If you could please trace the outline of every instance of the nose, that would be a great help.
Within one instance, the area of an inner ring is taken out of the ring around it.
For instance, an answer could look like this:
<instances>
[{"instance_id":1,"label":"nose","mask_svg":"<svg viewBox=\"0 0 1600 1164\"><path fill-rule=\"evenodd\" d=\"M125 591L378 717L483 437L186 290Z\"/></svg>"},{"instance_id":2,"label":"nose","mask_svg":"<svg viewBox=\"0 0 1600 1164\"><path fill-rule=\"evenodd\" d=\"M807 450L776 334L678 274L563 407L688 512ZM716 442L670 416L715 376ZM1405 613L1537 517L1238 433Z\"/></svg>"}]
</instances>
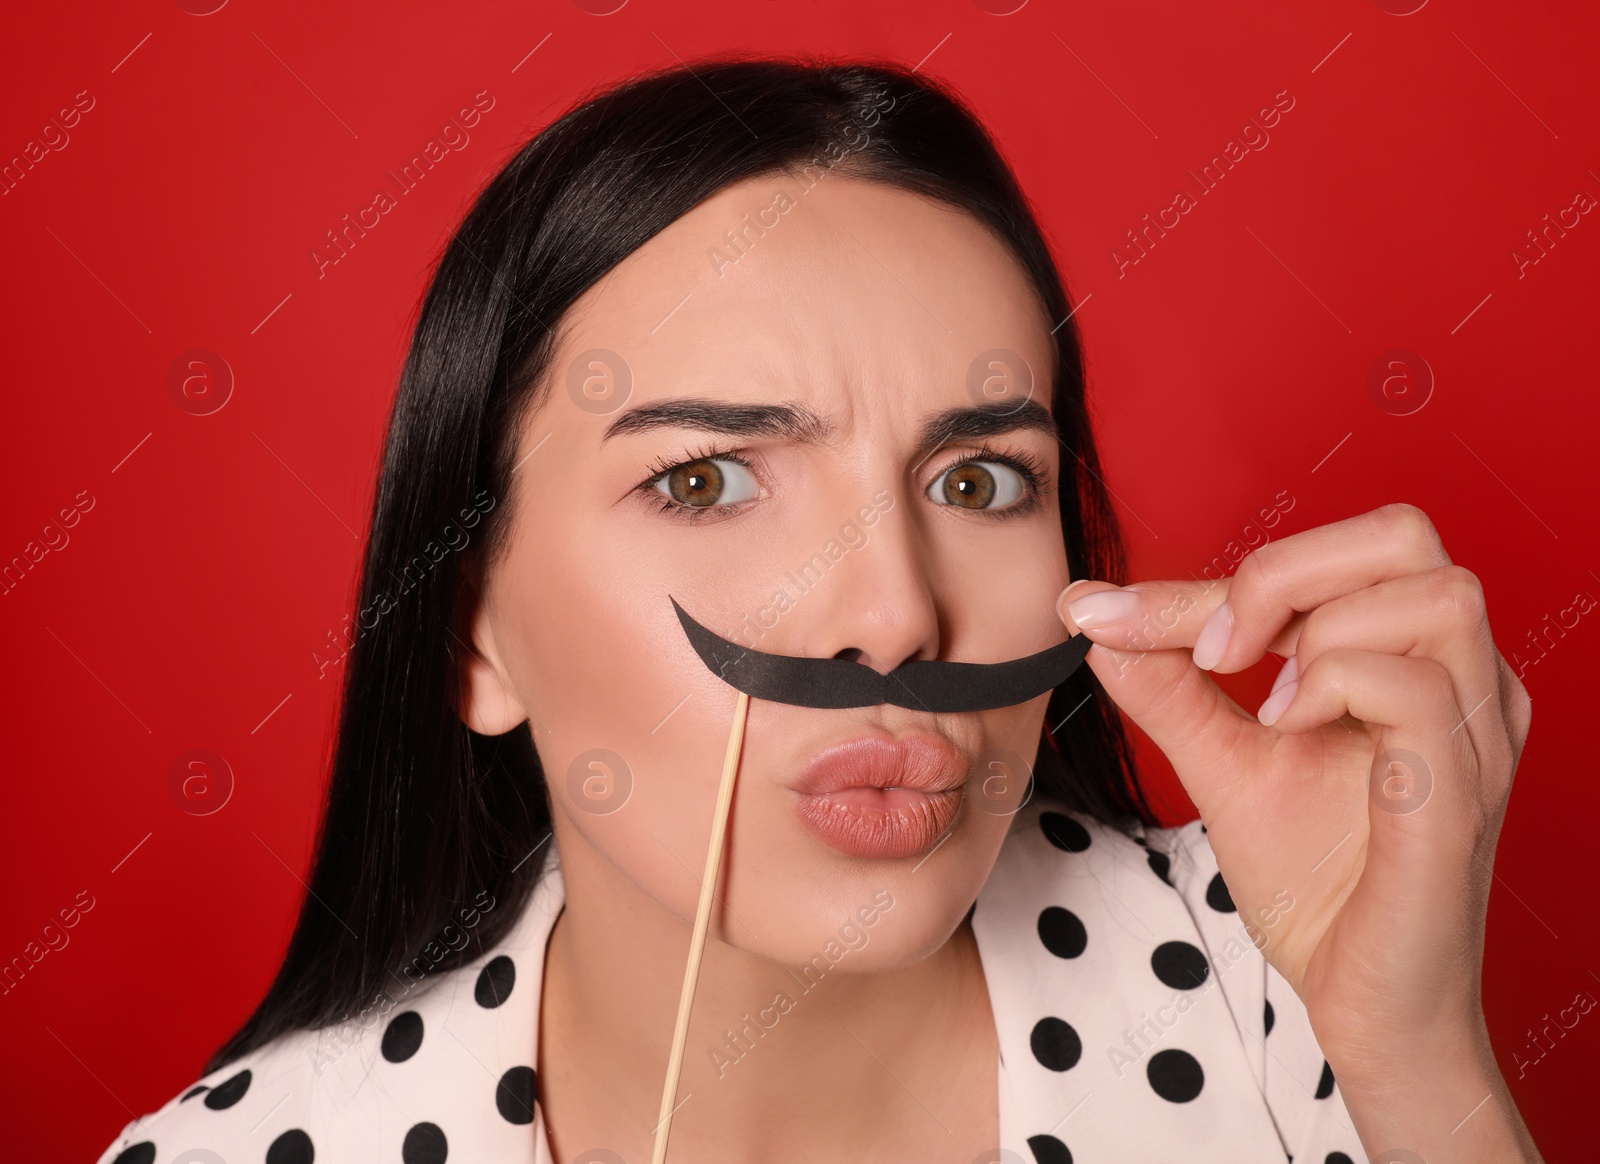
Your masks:
<instances>
[{"instance_id":1,"label":"nose","mask_svg":"<svg viewBox=\"0 0 1600 1164\"><path fill-rule=\"evenodd\" d=\"M876 512L870 527L857 517L834 530L833 543L807 563L812 570L827 561L826 576L817 579L807 654L858 661L884 674L906 661L937 658L940 647L939 612L929 577L926 547L902 492L891 490L892 505ZM829 548L839 559L830 560Z\"/></svg>"}]
</instances>

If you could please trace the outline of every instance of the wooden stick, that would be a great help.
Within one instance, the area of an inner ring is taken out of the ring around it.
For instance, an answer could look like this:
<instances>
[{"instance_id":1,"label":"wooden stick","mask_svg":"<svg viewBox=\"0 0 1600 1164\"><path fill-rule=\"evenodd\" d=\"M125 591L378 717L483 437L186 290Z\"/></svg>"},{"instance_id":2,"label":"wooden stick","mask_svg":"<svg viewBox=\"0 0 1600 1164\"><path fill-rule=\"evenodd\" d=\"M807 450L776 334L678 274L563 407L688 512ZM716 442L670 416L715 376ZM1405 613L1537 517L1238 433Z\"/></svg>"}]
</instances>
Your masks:
<instances>
[{"instance_id":1,"label":"wooden stick","mask_svg":"<svg viewBox=\"0 0 1600 1164\"><path fill-rule=\"evenodd\" d=\"M665 1164L668 1142L695 991L709 925L715 887L719 877L727 823L741 753L750 696L740 691L734 714L715 810L706 864L677 1015L674 1036L653 1149L652 1164Z\"/></svg>"}]
</instances>

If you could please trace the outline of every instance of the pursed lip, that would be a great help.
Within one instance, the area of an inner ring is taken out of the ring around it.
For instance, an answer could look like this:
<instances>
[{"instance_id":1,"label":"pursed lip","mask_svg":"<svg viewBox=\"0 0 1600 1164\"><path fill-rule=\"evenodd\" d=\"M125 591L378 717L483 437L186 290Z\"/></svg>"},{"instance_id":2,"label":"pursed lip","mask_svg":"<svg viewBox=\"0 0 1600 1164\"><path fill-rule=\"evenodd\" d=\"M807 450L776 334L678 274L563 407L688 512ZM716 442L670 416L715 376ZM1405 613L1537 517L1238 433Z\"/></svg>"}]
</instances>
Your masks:
<instances>
[{"instance_id":1,"label":"pursed lip","mask_svg":"<svg viewBox=\"0 0 1600 1164\"><path fill-rule=\"evenodd\" d=\"M926 793L948 792L964 784L968 767L964 756L947 738L934 732L916 731L897 736L868 734L833 745L816 754L795 776L788 787L802 795L823 796L850 788L903 788Z\"/></svg>"}]
</instances>

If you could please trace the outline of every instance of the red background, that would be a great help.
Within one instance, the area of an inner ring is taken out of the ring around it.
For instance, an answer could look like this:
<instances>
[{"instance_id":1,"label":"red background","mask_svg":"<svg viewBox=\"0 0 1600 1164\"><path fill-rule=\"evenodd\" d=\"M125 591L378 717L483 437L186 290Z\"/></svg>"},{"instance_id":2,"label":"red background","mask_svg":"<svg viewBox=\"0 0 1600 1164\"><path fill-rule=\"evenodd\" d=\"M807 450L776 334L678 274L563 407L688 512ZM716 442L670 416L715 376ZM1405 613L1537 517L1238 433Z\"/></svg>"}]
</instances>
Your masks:
<instances>
[{"instance_id":1,"label":"red background","mask_svg":"<svg viewBox=\"0 0 1600 1164\"><path fill-rule=\"evenodd\" d=\"M6 646L7 843L0 847L0 961L16 957L81 890L96 904L0 1003L8 1159L91 1160L133 1114L153 1110L190 1082L267 986L295 915L325 773L338 670L321 679L313 655L348 612L386 411L429 263L481 183L534 131L592 86L718 49L795 50L895 58L955 83L993 128L1039 209L1080 308L1107 466L1140 578L1198 574L1286 490L1295 503L1272 537L1407 499L1432 516L1454 558L1483 579L1501 653L1520 655L1537 713L1495 866L1484 985L1502 1069L1549 1160L1576 1159L1593 1140L1593 1083L1600 1074L1600 1013L1584 1019L1535 1064L1526 1033L1585 991L1600 998L1600 944L1585 855L1598 812L1591 738L1600 611L1530 651L1527 635L1599 588L1594 382L1600 213L1586 215L1520 276L1512 248L1582 191L1600 198L1600 107L1592 83L1600 9L1434 1L1406 17L1361 0L1298 9L1275 3L1046 6L996 16L965 0L627 6L601 17L569 3L433 11L421 4L270 6L235 0L207 17L168 4L7 7L0 158L17 154L76 93L94 98L70 136L0 199L6 261L5 425L0 437L0 557L9 562L82 490L94 505L0 602ZM320 279L310 250L482 91L495 100L470 137ZM1110 252L1282 90L1296 102L1254 151L1121 278ZM220 353L237 379L231 400L212 416L180 411L166 388L173 360L193 347ZM220 752L236 775L231 800L210 816L185 813L166 790L173 759L196 747ZM1402 416L1368 395L1368 368L1395 347L1421 355L1437 379L1424 408ZM1170 822L1192 814L1158 752L1144 755ZM1231 685L1254 708L1271 680L1264 667Z\"/></svg>"}]
</instances>

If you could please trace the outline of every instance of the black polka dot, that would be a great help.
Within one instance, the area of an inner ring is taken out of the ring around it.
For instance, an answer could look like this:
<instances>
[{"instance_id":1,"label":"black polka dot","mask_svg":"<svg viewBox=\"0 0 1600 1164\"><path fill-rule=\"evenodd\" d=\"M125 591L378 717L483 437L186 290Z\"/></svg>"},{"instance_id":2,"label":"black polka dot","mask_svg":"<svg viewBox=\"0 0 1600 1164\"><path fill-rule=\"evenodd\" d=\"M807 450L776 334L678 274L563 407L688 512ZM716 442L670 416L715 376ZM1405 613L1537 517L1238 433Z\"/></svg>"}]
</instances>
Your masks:
<instances>
[{"instance_id":1,"label":"black polka dot","mask_svg":"<svg viewBox=\"0 0 1600 1164\"><path fill-rule=\"evenodd\" d=\"M486 1008L496 1008L506 1001L514 987L516 976L515 963L506 955L494 957L480 972L475 986L474 997L479 1005Z\"/></svg>"},{"instance_id":2,"label":"black polka dot","mask_svg":"<svg viewBox=\"0 0 1600 1164\"><path fill-rule=\"evenodd\" d=\"M1206 893L1207 904L1215 911L1224 913L1235 912L1236 908L1230 893L1220 872L1213 877L1209 884Z\"/></svg>"},{"instance_id":3,"label":"black polka dot","mask_svg":"<svg viewBox=\"0 0 1600 1164\"><path fill-rule=\"evenodd\" d=\"M1085 851L1091 845L1091 838L1086 828L1076 820L1063 814L1050 811L1042 812L1039 819L1041 828L1046 838L1056 847L1068 852L1076 853Z\"/></svg>"},{"instance_id":4,"label":"black polka dot","mask_svg":"<svg viewBox=\"0 0 1600 1164\"><path fill-rule=\"evenodd\" d=\"M1314 1097L1319 1100L1328 1098L1332 1095L1335 1081L1330 1065L1325 1059Z\"/></svg>"},{"instance_id":5,"label":"black polka dot","mask_svg":"<svg viewBox=\"0 0 1600 1164\"><path fill-rule=\"evenodd\" d=\"M1029 1138L1027 1142L1037 1164L1072 1164L1073 1159L1072 1154L1063 1142L1050 1134L1039 1134Z\"/></svg>"},{"instance_id":6,"label":"black polka dot","mask_svg":"<svg viewBox=\"0 0 1600 1164\"><path fill-rule=\"evenodd\" d=\"M1033 1029L1030 1038L1032 1052L1039 1063L1052 1071L1066 1071L1075 1065L1082 1056L1082 1044L1079 1035L1071 1025L1056 1017L1046 1017L1038 1022Z\"/></svg>"},{"instance_id":7,"label":"black polka dot","mask_svg":"<svg viewBox=\"0 0 1600 1164\"><path fill-rule=\"evenodd\" d=\"M1198 1061L1186 1051L1168 1048L1153 1055L1147 1065L1147 1077L1154 1091L1162 1098L1174 1103L1190 1102L1200 1094L1204 1084L1204 1074Z\"/></svg>"},{"instance_id":8,"label":"black polka dot","mask_svg":"<svg viewBox=\"0 0 1600 1164\"><path fill-rule=\"evenodd\" d=\"M1350 1156L1341 1151L1334 1151L1327 1154L1325 1158L1324 1164L1355 1164Z\"/></svg>"},{"instance_id":9,"label":"black polka dot","mask_svg":"<svg viewBox=\"0 0 1600 1164\"><path fill-rule=\"evenodd\" d=\"M381 1039L381 1053L387 1061L397 1063L402 1062L412 1057L420 1047L424 1036L424 1021L418 1012L408 1010L396 1015L387 1026Z\"/></svg>"},{"instance_id":10,"label":"black polka dot","mask_svg":"<svg viewBox=\"0 0 1600 1164\"><path fill-rule=\"evenodd\" d=\"M1170 860L1167 855L1158 851L1152 850L1147 853L1148 862L1150 867L1162 881L1170 885L1172 884L1169 878Z\"/></svg>"},{"instance_id":11,"label":"black polka dot","mask_svg":"<svg viewBox=\"0 0 1600 1164\"><path fill-rule=\"evenodd\" d=\"M506 1071L499 1081L495 1096L496 1105L502 1117L512 1124L524 1125L534 1121L534 1105L537 1098L537 1079L535 1069L527 1066L517 1066Z\"/></svg>"},{"instance_id":12,"label":"black polka dot","mask_svg":"<svg viewBox=\"0 0 1600 1164\"><path fill-rule=\"evenodd\" d=\"M448 1143L444 1132L434 1123L422 1122L412 1126L406 1133L402 1146L402 1159L405 1164L444 1164L448 1156Z\"/></svg>"},{"instance_id":13,"label":"black polka dot","mask_svg":"<svg viewBox=\"0 0 1600 1164\"><path fill-rule=\"evenodd\" d=\"M1175 940L1163 943L1151 953L1151 967L1161 982L1174 989L1189 990L1203 985L1209 974L1209 966L1203 953L1190 943Z\"/></svg>"},{"instance_id":14,"label":"black polka dot","mask_svg":"<svg viewBox=\"0 0 1600 1164\"><path fill-rule=\"evenodd\" d=\"M214 1110L223 1110L236 1104L246 1093L252 1080L252 1072L247 1069L236 1074L225 1081L211 1088L204 1098L204 1105Z\"/></svg>"},{"instance_id":15,"label":"black polka dot","mask_svg":"<svg viewBox=\"0 0 1600 1164\"><path fill-rule=\"evenodd\" d=\"M199 1084L186 1092L180 1099L180 1103L188 1100L208 1090L208 1085L203 1084Z\"/></svg>"},{"instance_id":16,"label":"black polka dot","mask_svg":"<svg viewBox=\"0 0 1600 1164\"><path fill-rule=\"evenodd\" d=\"M1054 955L1061 958L1075 958L1081 955L1086 948L1087 936L1083 923L1073 912L1064 908L1051 906L1042 911L1037 922L1038 934L1045 947Z\"/></svg>"},{"instance_id":17,"label":"black polka dot","mask_svg":"<svg viewBox=\"0 0 1600 1164\"><path fill-rule=\"evenodd\" d=\"M269 1147L266 1154L266 1164L312 1164L315 1157L315 1151L311 1140L307 1133L300 1129L292 1129L279 1135Z\"/></svg>"},{"instance_id":18,"label":"black polka dot","mask_svg":"<svg viewBox=\"0 0 1600 1164\"><path fill-rule=\"evenodd\" d=\"M154 1164L157 1152L154 1142L144 1141L132 1145L125 1149L114 1158L112 1164Z\"/></svg>"},{"instance_id":19,"label":"black polka dot","mask_svg":"<svg viewBox=\"0 0 1600 1164\"><path fill-rule=\"evenodd\" d=\"M1275 1012L1270 1000L1264 1002L1264 1035L1270 1034L1275 1024Z\"/></svg>"}]
</instances>

